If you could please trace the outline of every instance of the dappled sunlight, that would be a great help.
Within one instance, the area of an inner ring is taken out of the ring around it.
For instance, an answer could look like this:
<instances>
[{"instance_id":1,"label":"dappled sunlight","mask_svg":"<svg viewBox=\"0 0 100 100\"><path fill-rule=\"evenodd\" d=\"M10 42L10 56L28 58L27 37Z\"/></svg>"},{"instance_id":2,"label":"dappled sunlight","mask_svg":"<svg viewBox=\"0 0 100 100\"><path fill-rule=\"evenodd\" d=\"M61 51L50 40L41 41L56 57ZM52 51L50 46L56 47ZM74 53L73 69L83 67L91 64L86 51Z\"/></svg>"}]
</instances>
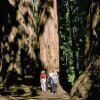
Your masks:
<instances>
[{"instance_id":1,"label":"dappled sunlight","mask_svg":"<svg viewBox=\"0 0 100 100\"><path fill-rule=\"evenodd\" d=\"M13 1L9 0L10 2L10 3L6 0L2 0L0 6L0 12L2 15L0 18L1 22L0 20L1 26L0 24L1 39L0 44L2 49L1 50L1 63L0 72L2 79L2 81L4 84L11 85L11 84L6 84L10 82L11 83L11 79L13 78L12 85L15 84L17 84L17 81L21 80L20 84L27 81L28 80L34 80L29 83L30 85L30 83L35 85L37 81L39 84L39 73L41 65L41 63L38 52L39 52L39 48L37 45L37 38L36 34L34 30L34 26L33 9L34 11L33 4L33 0L29 1L22 0L17 2L18 1ZM5 10L5 7L2 5L7 5ZM2 11L3 10L6 13L2 13ZM15 77L16 78L10 76L14 76L15 74ZM27 75L25 76L25 73ZM27 76L29 77L26 78L26 77ZM38 65L39 63L40 65Z\"/></svg>"},{"instance_id":2,"label":"dappled sunlight","mask_svg":"<svg viewBox=\"0 0 100 100\"><path fill-rule=\"evenodd\" d=\"M70 0L1 0L0 3L0 62L0 99L7 100L36 100L34 99L41 100L55 100L53 99L60 100L100 100L100 33L100 14L99 7L100 9L100 4L99 0L80 0L76 1ZM59 76L59 81L57 85L57 91L53 90L54 94L51 94L52 90L51 89L51 85L48 78L50 70L54 70ZM43 92L40 85L41 81L40 73L41 73L44 69L46 73L46 84L47 90Z\"/></svg>"}]
</instances>

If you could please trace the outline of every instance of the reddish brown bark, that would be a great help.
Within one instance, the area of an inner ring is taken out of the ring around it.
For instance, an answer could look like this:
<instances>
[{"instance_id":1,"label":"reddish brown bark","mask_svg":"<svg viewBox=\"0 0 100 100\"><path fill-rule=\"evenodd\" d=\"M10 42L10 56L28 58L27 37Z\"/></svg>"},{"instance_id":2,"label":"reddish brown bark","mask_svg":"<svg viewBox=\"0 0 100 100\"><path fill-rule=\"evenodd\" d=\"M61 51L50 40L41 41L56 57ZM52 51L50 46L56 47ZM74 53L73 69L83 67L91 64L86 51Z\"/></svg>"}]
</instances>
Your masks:
<instances>
[{"instance_id":1,"label":"reddish brown bark","mask_svg":"<svg viewBox=\"0 0 100 100\"><path fill-rule=\"evenodd\" d=\"M40 0L39 4L40 2L40 5L38 6L42 7L42 11L40 7L39 20L39 32L40 36L39 34L40 50L40 54L41 60L45 68L49 70L51 69L55 69L59 70L59 42L58 29L58 25L57 10L57 1L55 0L51 0L44 3L43 4L43 0L42 1Z\"/></svg>"}]
</instances>

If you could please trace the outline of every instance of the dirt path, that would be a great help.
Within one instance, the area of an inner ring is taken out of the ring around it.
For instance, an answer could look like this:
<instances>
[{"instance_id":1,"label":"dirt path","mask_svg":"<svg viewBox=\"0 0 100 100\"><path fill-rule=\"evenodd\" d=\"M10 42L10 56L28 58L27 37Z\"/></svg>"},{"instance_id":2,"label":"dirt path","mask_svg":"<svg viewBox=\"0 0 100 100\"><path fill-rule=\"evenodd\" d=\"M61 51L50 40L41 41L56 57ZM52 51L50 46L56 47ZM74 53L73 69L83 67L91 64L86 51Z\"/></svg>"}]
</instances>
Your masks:
<instances>
[{"instance_id":1,"label":"dirt path","mask_svg":"<svg viewBox=\"0 0 100 100\"><path fill-rule=\"evenodd\" d=\"M14 94L8 95L10 94L3 96L5 95L1 95L0 98L0 100L70 100L70 96L62 89L60 85L58 85L57 94L55 95L50 93L50 90L49 90L45 92L43 92L39 90L38 91L34 97L34 93L32 93L32 91L31 87L24 87L26 86L22 87L20 87L24 89L25 93L18 95L20 94L16 94L16 92L13 92L16 91L15 87L12 89L13 91L12 93ZM24 92L21 90L20 88L20 92Z\"/></svg>"},{"instance_id":2,"label":"dirt path","mask_svg":"<svg viewBox=\"0 0 100 100\"><path fill-rule=\"evenodd\" d=\"M45 92L40 92L39 94L41 95L34 97L34 99L45 100L56 100L54 99L59 100L70 100L70 96L62 89L60 85L58 85L57 90L57 94L55 95L50 93L50 90L49 90Z\"/></svg>"}]
</instances>

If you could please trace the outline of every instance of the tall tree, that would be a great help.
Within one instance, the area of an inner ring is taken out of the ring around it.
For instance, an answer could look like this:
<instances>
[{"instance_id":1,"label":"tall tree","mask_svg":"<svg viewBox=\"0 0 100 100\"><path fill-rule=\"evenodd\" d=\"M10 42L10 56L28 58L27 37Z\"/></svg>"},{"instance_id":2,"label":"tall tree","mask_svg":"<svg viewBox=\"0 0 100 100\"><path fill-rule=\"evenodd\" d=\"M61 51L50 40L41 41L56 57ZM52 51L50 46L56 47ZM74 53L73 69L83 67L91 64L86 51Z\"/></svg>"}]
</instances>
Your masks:
<instances>
[{"instance_id":1,"label":"tall tree","mask_svg":"<svg viewBox=\"0 0 100 100\"><path fill-rule=\"evenodd\" d=\"M38 69L37 54L38 54L36 50L38 48L37 45L37 38L36 34L34 30L34 19L33 15L34 9L34 5L33 0L2 0L0 4L1 10L0 8L0 13L2 13L2 16L0 17L1 23L0 21L1 28L0 26L1 37L2 35L1 39L0 43L1 43L1 62L1 74L3 78L3 80L5 80L7 81L10 76L11 73L17 73L17 75L21 75L23 79L28 75L31 74L32 76L37 74L34 74L34 72L38 71L34 69ZM4 13L1 12L4 11Z\"/></svg>"},{"instance_id":2,"label":"tall tree","mask_svg":"<svg viewBox=\"0 0 100 100\"><path fill-rule=\"evenodd\" d=\"M57 0L39 0L39 26L38 24L39 28L38 29L39 35L40 51L40 55L43 66L44 67L48 70L52 69L56 68L55 69L59 70L59 42L58 29L58 25L57 10Z\"/></svg>"},{"instance_id":3,"label":"tall tree","mask_svg":"<svg viewBox=\"0 0 100 100\"><path fill-rule=\"evenodd\" d=\"M61 53L60 51L61 61L61 71L62 69L64 74L65 72L67 77L68 74L68 78L67 80L73 84L74 80L78 78L80 74L84 71L85 67L84 66L84 59L85 43L85 36L87 17L87 9L86 0L82 1L82 0L77 1L75 0L61 0L63 1L58 0L59 17L59 26L60 42L60 49Z\"/></svg>"},{"instance_id":4,"label":"tall tree","mask_svg":"<svg viewBox=\"0 0 100 100\"><path fill-rule=\"evenodd\" d=\"M76 100L79 98L90 100L99 100L100 98L100 90L99 92L100 88L100 51L99 53L100 49L100 37L99 32L100 34L100 1L98 0L90 0L88 1L89 7L89 14L87 24L86 42L85 57L86 55L85 61L86 69L85 71L74 84L71 90L71 96L76 96Z\"/></svg>"}]
</instances>

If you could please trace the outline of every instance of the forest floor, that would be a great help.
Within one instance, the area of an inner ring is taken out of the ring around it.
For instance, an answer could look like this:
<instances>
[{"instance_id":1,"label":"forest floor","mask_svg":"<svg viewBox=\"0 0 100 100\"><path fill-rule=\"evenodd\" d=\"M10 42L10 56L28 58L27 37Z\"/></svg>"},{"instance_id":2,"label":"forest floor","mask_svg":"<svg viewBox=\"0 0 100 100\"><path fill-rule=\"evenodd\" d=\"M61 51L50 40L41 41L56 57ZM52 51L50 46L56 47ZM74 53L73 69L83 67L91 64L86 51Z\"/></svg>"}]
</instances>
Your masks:
<instances>
[{"instance_id":1,"label":"forest floor","mask_svg":"<svg viewBox=\"0 0 100 100\"><path fill-rule=\"evenodd\" d=\"M13 86L8 89L3 89L3 91L1 87L0 90L0 100L71 100L69 95L62 89L60 85L58 85L57 90L57 94L55 95L50 93L50 89L47 90L49 91L43 92L38 88L39 89L35 88L34 87L34 90L32 86L20 85L22 86L17 87L19 86Z\"/></svg>"}]
</instances>

